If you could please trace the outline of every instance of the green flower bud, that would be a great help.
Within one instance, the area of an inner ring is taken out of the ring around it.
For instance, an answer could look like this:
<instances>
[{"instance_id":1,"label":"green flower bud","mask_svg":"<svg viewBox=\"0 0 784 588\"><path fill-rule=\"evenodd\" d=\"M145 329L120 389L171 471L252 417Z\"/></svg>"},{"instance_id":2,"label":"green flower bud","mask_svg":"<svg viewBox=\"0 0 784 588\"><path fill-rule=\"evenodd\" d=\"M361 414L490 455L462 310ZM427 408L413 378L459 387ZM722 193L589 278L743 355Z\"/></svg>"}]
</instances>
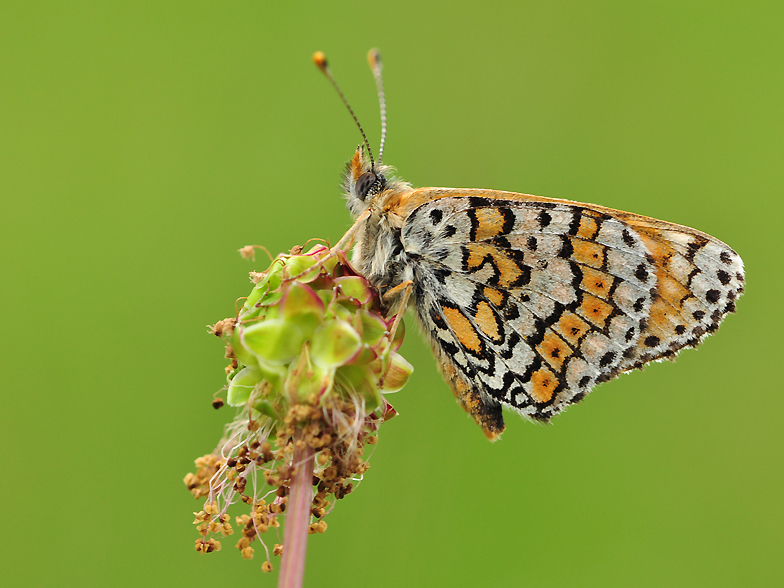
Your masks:
<instances>
[{"instance_id":1,"label":"green flower bud","mask_svg":"<svg viewBox=\"0 0 784 588\"><path fill-rule=\"evenodd\" d=\"M275 525L285 506L286 486L292 483L292 472L304 463L294 459L295 451L309 452L311 467L306 474L308 487L314 477L318 479L321 506L316 506L324 516L323 504L346 496L368 468L363 459L365 443L375 443L380 424L398 414L383 395L402 389L413 369L397 352L403 340L403 323L384 313L378 292L346 262L344 254L319 245L304 254L279 255L265 272L250 274L255 284L238 316L217 323L211 331L226 341L228 389L226 403L239 410L214 453L197 460L198 472L187 476L186 484L195 497L209 496L211 501L197 517L203 545L210 545L209 533L227 533L224 510L239 497L254 509L243 525L256 525L255 520L266 520L237 544L246 553L252 540L261 540L259 529Z\"/></svg>"},{"instance_id":2,"label":"green flower bud","mask_svg":"<svg viewBox=\"0 0 784 588\"><path fill-rule=\"evenodd\" d=\"M294 321L283 318L267 318L267 319L247 327L241 330L241 344L262 362L273 365L288 364L298 355L305 340L305 336L300 328Z\"/></svg>"},{"instance_id":3,"label":"green flower bud","mask_svg":"<svg viewBox=\"0 0 784 588\"><path fill-rule=\"evenodd\" d=\"M250 402L253 408L265 401L283 411L264 409L263 413L283 414L292 403L315 403L323 406L331 393L346 399L353 394L363 398L368 407L381 407L381 393L401 390L413 368L397 354L404 332L402 320L393 336L390 332L395 319L382 314L378 293L364 277L356 274L341 253L332 256L326 247L318 245L305 254L279 255L264 273L252 274L256 285L248 297L229 337L229 357L235 358L235 363L227 370L230 374L228 404L239 407Z\"/></svg>"},{"instance_id":4,"label":"green flower bud","mask_svg":"<svg viewBox=\"0 0 784 588\"><path fill-rule=\"evenodd\" d=\"M231 406L241 406L247 403L253 390L262 381L263 376L259 370L247 367L237 373L232 379L227 392L227 403Z\"/></svg>"},{"instance_id":5,"label":"green flower bud","mask_svg":"<svg viewBox=\"0 0 784 588\"><path fill-rule=\"evenodd\" d=\"M311 355L314 363L325 369L336 368L349 362L356 357L362 347L362 342L360 336L350 323L344 320L335 319L324 322L314 333L312 340Z\"/></svg>"}]
</instances>

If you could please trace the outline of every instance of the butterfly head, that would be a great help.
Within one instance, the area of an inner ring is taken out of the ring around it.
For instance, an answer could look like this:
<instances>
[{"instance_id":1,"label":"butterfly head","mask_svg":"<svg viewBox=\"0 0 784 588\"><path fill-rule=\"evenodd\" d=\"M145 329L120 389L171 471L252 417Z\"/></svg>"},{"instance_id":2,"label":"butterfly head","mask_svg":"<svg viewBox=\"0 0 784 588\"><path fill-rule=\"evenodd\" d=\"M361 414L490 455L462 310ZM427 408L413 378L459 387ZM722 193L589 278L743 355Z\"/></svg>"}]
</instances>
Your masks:
<instances>
[{"instance_id":1,"label":"butterfly head","mask_svg":"<svg viewBox=\"0 0 784 588\"><path fill-rule=\"evenodd\" d=\"M387 173L390 167L373 163L362 145L357 148L353 157L347 165L343 185L348 207L354 216L358 216L368 208L373 200L387 188Z\"/></svg>"},{"instance_id":2,"label":"butterfly head","mask_svg":"<svg viewBox=\"0 0 784 588\"><path fill-rule=\"evenodd\" d=\"M386 108L381 73L381 58L377 49L371 49L368 55L368 61L376 81L381 114L381 139L378 154L378 159L374 161L371 148L366 135L356 116L332 75L323 52L317 51L313 56L314 63L331 82L354 121L363 138L363 144L357 148L353 157L347 165L343 185L348 207L355 218L367 210L380 194L390 188L398 188L404 186L402 182L388 181L392 168L381 164L386 136Z\"/></svg>"}]
</instances>

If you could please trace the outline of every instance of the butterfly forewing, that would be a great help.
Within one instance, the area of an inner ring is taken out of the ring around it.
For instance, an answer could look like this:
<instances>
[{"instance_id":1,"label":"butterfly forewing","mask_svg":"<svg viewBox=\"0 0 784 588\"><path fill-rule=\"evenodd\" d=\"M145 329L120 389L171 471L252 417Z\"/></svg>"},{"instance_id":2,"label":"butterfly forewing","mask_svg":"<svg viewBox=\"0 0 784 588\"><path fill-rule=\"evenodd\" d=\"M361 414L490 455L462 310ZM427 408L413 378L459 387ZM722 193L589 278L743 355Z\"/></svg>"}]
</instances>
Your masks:
<instances>
[{"instance_id":1,"label":"butterfly forewing","mask_svg":"<svg viewBox=\"0 0 784 588\"><path fill-rule=\"evenodd\" d=\"M434 348L465 385L475 388L488 405L505 404L534 419L546 420L589 392L594 384L653 360L671 356L716 328L742 290L742 262L728 246L698 231L602 207L504 192L441 189L415 189L399 207L406 210L400 239L414 267L416 307Z\"/></svg>"}]
</instances>

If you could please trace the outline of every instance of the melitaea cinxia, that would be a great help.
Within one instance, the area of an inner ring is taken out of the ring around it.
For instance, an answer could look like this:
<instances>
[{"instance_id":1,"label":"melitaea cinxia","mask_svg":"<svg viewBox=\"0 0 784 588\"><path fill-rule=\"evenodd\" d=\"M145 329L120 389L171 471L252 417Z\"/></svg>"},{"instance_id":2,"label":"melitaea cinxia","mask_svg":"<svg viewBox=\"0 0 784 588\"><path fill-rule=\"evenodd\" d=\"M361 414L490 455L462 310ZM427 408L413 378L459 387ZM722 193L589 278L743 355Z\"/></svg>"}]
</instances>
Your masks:
<instances>
[{"instance_id":1,"label":"melitaea cinxia","mask_svg":"<svg viewBox=\"0 0 784 588\"><path fill-rule=\"evenodd\" d=\"M374 163L367 140L348 164L344 185L349 208L356 221L349 234L355 241L353 263L382 292L401 292L413 306L444 374L461 406L477 421L489 439L496 439L504 429L502 407L507 406L526 417L543 422L585 397L593 386L653 361L674 358L681 349L697 346L705 336L715 331L744 289L743 261L733 249L711 236L691 228L596 205L508 192L481 189L417 188L391 177L392 168L381 164L384 132L378 161ZM383 121L385 113L378 54L371 50L370 59L379 87ZM317 53L313 61L329 76L323 54Z\"/></svg>"}]
</instances>

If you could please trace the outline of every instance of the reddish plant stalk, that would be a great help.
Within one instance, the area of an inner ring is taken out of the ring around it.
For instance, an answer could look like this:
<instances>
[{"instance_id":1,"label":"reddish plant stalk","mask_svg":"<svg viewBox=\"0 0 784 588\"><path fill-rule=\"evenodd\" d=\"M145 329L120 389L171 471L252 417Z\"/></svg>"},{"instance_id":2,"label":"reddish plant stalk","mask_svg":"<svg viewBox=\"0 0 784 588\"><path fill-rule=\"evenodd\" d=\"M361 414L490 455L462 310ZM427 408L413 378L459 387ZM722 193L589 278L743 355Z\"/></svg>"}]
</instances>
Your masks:
<instances>
[{"instance_id":1,"label":"reddish plant stalk","mask_svg":"<svg viewBox=\"0 0 784 588\"><path fill-rule=\"evenodd\" d=\"M288 501L286 505L286 515L284 539L284 546L278 588L300 588L303 584L306 548L311 510L313 477L314 473L314 449L305 443L303 448L298 448L298 442L302 443L302 433L298 430L294 440L294 448L293 463L295 470L290 487Z\"/></svg>"}]
</instances>

